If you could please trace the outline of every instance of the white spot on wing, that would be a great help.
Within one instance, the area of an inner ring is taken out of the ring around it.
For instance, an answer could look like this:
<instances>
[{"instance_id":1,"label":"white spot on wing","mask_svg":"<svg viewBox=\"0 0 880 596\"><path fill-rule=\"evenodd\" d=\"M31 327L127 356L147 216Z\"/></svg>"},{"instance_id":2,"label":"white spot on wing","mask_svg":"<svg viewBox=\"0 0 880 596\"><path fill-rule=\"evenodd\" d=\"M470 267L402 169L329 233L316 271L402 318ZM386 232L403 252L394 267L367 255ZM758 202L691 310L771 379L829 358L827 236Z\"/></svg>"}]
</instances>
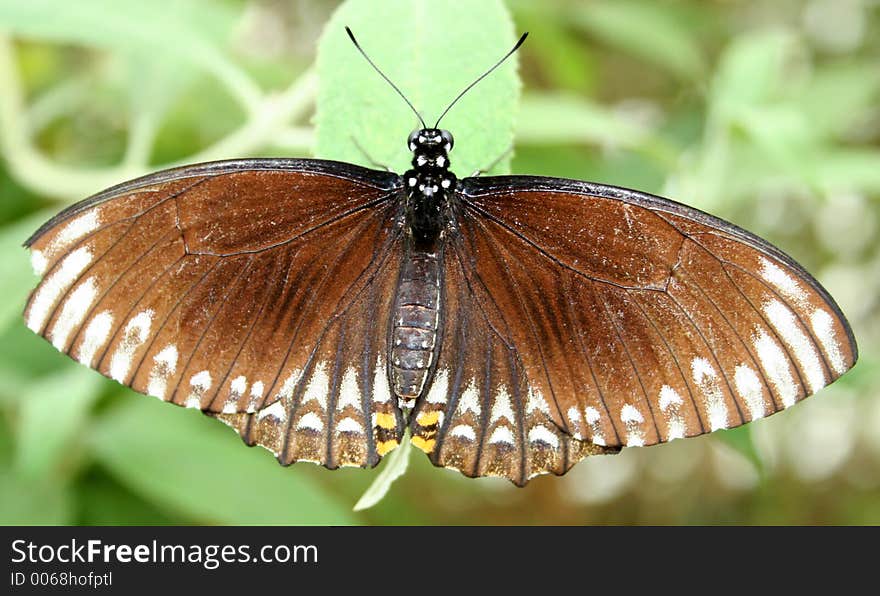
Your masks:
<instances>
[{"instance_id":1,"label":"white spot on wing","mask_svg":"<svg viewBox=\"0 0 880 596\"><path fill-rule=\"evenodd\" d=\"M90 277L71 292L65 301L51 331L52 343L58 350L63 351L73 330L80 325L91 307L97 295L97 289L94 277Z\"/></svg>"},{"instance_id":2,"label":"white spot on wing","mask_svg":"<svg viewBox=\"0 0 880 596\"><path fill-rule=\"evenodd\" d=\"M600 422L601 415L597 409L591 406L586 407L584 412L585 416L585 420L591 428L592 434L591 440L594 444L602 446L606 445L606 441L604 435Z\"/></svg>"},{"instance_id":3,"label":"white spot on wing","mask_svg":"<svg viewBox=\"0 0 880 596\"><path fill-rule=\"evenodd\" d=\"M357 382L357 373L353 367L348 367L343 376L340 386L337 404L337 410L343 410L347 405L358 411L362 411L361 398L361 392Z\"/></svg>"},{"instance_id":4,"label":"white spot on wing","mask_svg":"<svg viewBox=\"0 0 880 596\"><path fill-rule=\"evenodd\" d=\"M46 271L48 267L48 261L42 251L36 250L31 250L31 263L33 270L38 276L42 276Z\"/></svg>"},{"instance_id":5,"label":"white spot on wing","mask_svg":"<svg viewBox=\"0 0 880 596\"><path fill-rule=\"evenodd\" d=\"M98 228L100 224L100 218L98 209L93 208L82 215L70 221L58 234L52 241L48 248L50 257L54 257L57 253L61 252L76 241Z\"/></svg>"},{"instance_id":6,"label":"white spot on wing","mask_svg":"<svg viewBox=\"0 0 880 596\"><path fill-rule=\"evenodd\" d=\"M313 400L317 402L322 410L326 410L327 404L327 396L329 389L329 378L326 372L326 363L321 362L316 365L311 377L308 382L305 392L302 399L303 404Z\"/></svg>"},{"instance_id":7,"label":"white spot on wing","mask_svg":"<svg viewBox=\"0 0 880 596\"><path fill-rule=\"evenodd\" d=\"M462 394L457 407L457 413L463 414L469 410L479 417L481 413L481 408L479 402L479 395L474 380L470 379L468 385Z\"/></svg>"},{"instance_id":8,"label":"white spot on wing","mask_svg":"<svg viewBox=\"0 0 880 596\"><path fill-rule=\"evenodd\" d=\"M277 395L278 400L290 399L292 396L295 388L301 377L302 373L301 369L294 369L288 376L282 384L282 386Z\"/></svg>"},{"instance_id":9,"label":"white spot on wing","mask_svg":"<svg viewBox=\"0 0 880 596\"><path fill-rule=\"evenodd\" d=\"M514 437L509 427L505 425L496 428L489 439L489 444L505 443L512 446L515 445Z\"/></svg>"},{"instance_id":10,"label":"white spot on wing","mask_svg":"<svg viewBox=\"0 0 880 596\"><path fill-rule=\"evenodd\" d=\"M711 431L729 428L728 410L719 383L718 374L707 358L697 357L692 360L691 367L693 379L703 396Z\"/></svg>"},{"instance_id":11,"label":"white spot on wing","mask_svg":"<svg viewBox=\"0 0 880 596\"><path fill-rule=\"evenodd\" d=\"M683 417L680 410L680 406L684 403L681 397L670 385L662 385L659 395L659 403L661 411L666 415L667 421L667 440L671 440L682 438L686 435L686 429Z\"/></svg>"},{"instance_id":12,"label":"white spot on wing","mask_svg":"<svg viewBox=\"0 0 880 596\"><path fill-rule=\"evenodd\" d=\"M847 371L847 367L840 346L835 336L833 319L830 314L821 309L817 309L812 313L810 322L814 333L819 341L832 369L839 375Z\"/></svg>"},{"instance_id":13,"label":"white spot on wing","mask_svg":"<svg viewBox=\"0 0 880 596\"><path fill-rule=\"evenodd\" d=\"M297 429L308 429L320 432L324 428L323 422L319 416L313 412L308 412L301 417L297 424Z\"/></svg>"},{"instance_id":14,"label":"white spot on wing","mask_svg":"<svg viewBox=\"0 0 880 596\"><path fill-rule=\"evenodd\" d=\"M256 381L251 386L250 397L246 411L248 413L255 413L257 404L261 401L265 390L263 381Z\"/></svg>"},{"instance_id":15,"label":"white spot on wing","mask_svg":"<svg viewBox=\"0 0 880 596\"><path fill-rule=\"evenodd\" d=\"M147 390L148 394L163 400L165 399L167 387L167 380L176 370L178 358L178 350L174 344L170 344L157 353L153 359L154 364L150 373Z\"/></svg>"},{"instance_id":16,"label":"white spot on wing","mask_svg":"<svg viewBox=\"0 0 880 596\"><path fill-rule=\"evenodd\" d=\"M380 356L378 357L374 375L373 392L373 402L378 403L389 403L391 400L391 392L387 377L387 371Z\"/></svg>"},{"instance_id":17,"label":"white spot on wing","mask_svg":"<svg viewBox=\"0 0 880 596\"><path fill-rule=\"evenodd\" d=\"M559 447L559 438L543 425L537 425L528 432L529 443L543 443L555 449Z\"/></svg>"},{"instance_id":18,"label":"white spot on wing","mask_svg":"<svg viewBox=\"0 0 880 596\"><path fill-rule=\"evenodd\" d=\"M205 392L209 390L212 384L212 378L209 370L202 370L192 376L190 380L191 392L184 405L188 408L201 409L201 399Z\"/></svg>"},{"instance_id":19,"label":"white spot on wing","mask_svg":"<svg viewBox=\"0 0 880 596\"><path fill-rule=\"evenodd\" d=\"M153 310L148 309L139 313L129 320L124 329L123 335L111 359L109 370L111 378L123 384L129 373L135 351L146 341L149 336L152 320L155 314Z\"/></svg>"},{"instance_id":20,"label":"white spot on wing","mask_svg":"<svg viewBox=\"0 0 880 596\"><path fill-rule=\"evenodd\" d=\"M110 337L113 323L113 316L111 312L105 310L93 317L85 329L83 336L83 340L79 350L78 361L87 366L92 366L94 358L98 350L102 348Z\"/></svg>"},{"instance_id":21,"label":"white spot on wing","mask_svg":"<svg viewBox=\"0 0 880 596\"><path fill-rule=\"evenodd\" d=\"M792 311L779 300L770 300L763 305L764 312L785 343L790 348L798 362L804 374L809 390L813 393L827 384L825 373L822 363L811 341L801 330Z\"/></svg>"},{"instance_id":22,"label":"white spot on wing","mask_svg":"<svg viewBox=\"0 0 880 596\"><path fill-rule=\"evenodd\" d=\"M762 384L756 372L748 366L744 364L736 366L734 376L734 383L737 391L745 403L750 413L750 419L755 420L761 418L766 414L764 401L762 395Z\"/></svg>"},{"instance_id":23,"label":"white spot on wing","mask_svg":"<svg viewBox=\"0 0 880 596\"><path fill-rule=\"evenodd\" d=\"M28 313L27 325L32 331L39 333L46 322L53 307L62 294L68 289L92 261L92 253L88 247L82 247L67 255L53 273L43 280L35 294Z\"/></svg>"},{"instance_id":24,"label":"white spot on wing","mask_svg":"<svg viewBox=\"0 0 880 596\"><path fill-rule=\"evenodd\" d=\"M257 420L261 421L265 418L270 416L276 419L277 421L282 422L286 419L286 411L283 402L279 400L273 403L267 407L260 410L257 415Z\"/></svg>"},{"instance_id":25,"label":"white spot on wing","mask_svg":"<svg viewBox=\"0 0 880 596\"><path fill-rule=\"evenodd\" d=\"M765 373L786 409L795 403L799 392L791 372L788 359L779 345L762 328L756 328L753 338L753 344Z\"/></svg>"},{"instance_id":26,"label":"white spot on wing","mask_svg":"<svg viewBox=\"0 0 880 596\"><path fill-rule=\"evenodd\" d=\"M808 304L808 299L807 295L796 279L792 277L776 264L767 259L762 257L761 260L761 274L764 279L772 285L785 297L791 300L799 307L803 307Z\"/></svg>"},{"instance_id":27,"label":"white spot on wing","mask_svg":"<svg viewBox=\"0 0 880 596\"><path fill-rule=\"evenodd\" d=\"M364 434L364 429L360 423L351 417L345 417L338 422L336 426L336 433L348 432L360 434Z\"/></svg>"},{"instance_id":28,"label":"white spot on wing","mask_svg":"<svg viewBox=\"0 0 880 596\"><path fill-rule=\"evenodd\" d=\"M457 437L466 439L470 441L475 441L476 437L474 429L469 425L461 424L454 427L450 432L451 437Z\"/></svg>"},{"instance_id":29,"label":"white spot on wing","mask_svg":"<svg viewBox=\"0 0 880 596\"><path fill-rule=\"evenodd\" d=\"M448 385L449 372L445 369L438 369L436 373L426 399L428 403L437 404L445 404L447 401Z\"/></svg>"},{"instance_id":30,"label":"white spot on wing","mask_svg":"<svg viewBox=\"0 0 880 596\"><path fill-rule=\"evenodd\" d=\"M620 416L621 421L625 424L627 431L626 446L644 446L644 432L640 426L645 421L643 416L632 404L624 404L621 409Z\"/></svg>"},{"instance_id":31,"label":"white spot on wing","mask_svg":"<svg viewBox=\"0 0 880 596\"><path fill-rule=\"evenodd\" d=\"M247 379L244 375L240 375L231 381L230 388L231 394L237 398L242 396L245 392L247 387Z\"/></svg>"},{"instance_id":32,"label":"white spot on wing","mask_svg":"<svg viewBox=\"0 0 880 596\"><path fill-rule=\"evenodd\" d=\"M491 411L490 424L501 418L505 418L511 422L515 422L515 416L511 406L510 398L505 386L503 385L499 385L496 391L495 400Z\"/></svg>"},{"instance_id":33,"label":"white spot on wing","mask_svg":"<svg viewBox=\"0 0 880 596\"><path fill-rule=\"evenodd\" d=\"M550 415L550 411L548 403L544 398L540 390L530 386L528 389L528 397L526 411L530 415L534 410L538 410L547 415Z\"/></svg>"}]
</instances>

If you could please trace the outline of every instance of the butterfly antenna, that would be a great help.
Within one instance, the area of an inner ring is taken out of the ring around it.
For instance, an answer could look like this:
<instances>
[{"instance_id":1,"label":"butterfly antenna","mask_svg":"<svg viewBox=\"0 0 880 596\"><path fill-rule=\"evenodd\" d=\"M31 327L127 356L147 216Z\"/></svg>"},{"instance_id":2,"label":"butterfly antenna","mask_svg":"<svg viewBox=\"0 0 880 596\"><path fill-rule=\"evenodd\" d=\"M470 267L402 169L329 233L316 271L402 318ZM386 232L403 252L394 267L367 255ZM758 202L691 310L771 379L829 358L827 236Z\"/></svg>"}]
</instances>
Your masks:
<instances>
[{"instance_id":1,"label":"butterfly antenna","mask_svg":"<svg viewBox=\"0 0 880 596\"><path fill-rule=\"evenodd\" d=\"M427 128L425 121L413 105L401 91L376 65L369 57L361 47L349 27L345 25L345 29L352 42L358 50L368 62L389 85L398 93L417 116L423 128Z\"/></svg>"},{"instance_id":2,"label":"butterfly antenna","mask_svg":"<svg viewBox=\"0 0 880 596\"><path fill-rule=\"evenodd\" d=\"M523 43L528 35L526 31L519 39L510 51L509 51L495 64L469 85L450 103L437 120L433 128L437 128L441 120L446 114L459 100L463 96L473 87L497 68L508 58L515 52L516 52Z\"/></svg>"}]
</instances>

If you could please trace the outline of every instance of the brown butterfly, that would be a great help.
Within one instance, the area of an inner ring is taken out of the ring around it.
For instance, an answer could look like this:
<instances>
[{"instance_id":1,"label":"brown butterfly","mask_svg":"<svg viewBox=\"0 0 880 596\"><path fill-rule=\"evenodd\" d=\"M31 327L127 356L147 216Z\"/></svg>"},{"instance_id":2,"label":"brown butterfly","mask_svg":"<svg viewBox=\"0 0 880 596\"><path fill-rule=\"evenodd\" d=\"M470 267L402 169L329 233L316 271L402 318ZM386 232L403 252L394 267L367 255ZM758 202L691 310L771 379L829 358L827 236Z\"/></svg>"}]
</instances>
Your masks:
<instances>
[{"instance_id":1,"label":"brown butterfly","mask_svg":"<svg viewBox=\"0 0 880 596\"><path fill-rule=\"evenodd\" d=\"M409 137L413 168L403 175L332 161L309 159L247 159L202 164L164 171L116 186L64 210L27 240L35 270L43 277L24 311L27 325L76 360L140 392L213 415L236 429L248 445L264 445L284 464L307 460L327 466L374 466L401 442L405 427L435 465L457 469L469 476L501 475L521 486L538 473L562 474L583 457L731 428L789 407L843 375L857 360L856 342L843 314L820 284L783 252L740 228L685 205L637 191L574 180L527 176L457 178L449 171L452 134L423 122Z\"/></svg>"}]
</instances>

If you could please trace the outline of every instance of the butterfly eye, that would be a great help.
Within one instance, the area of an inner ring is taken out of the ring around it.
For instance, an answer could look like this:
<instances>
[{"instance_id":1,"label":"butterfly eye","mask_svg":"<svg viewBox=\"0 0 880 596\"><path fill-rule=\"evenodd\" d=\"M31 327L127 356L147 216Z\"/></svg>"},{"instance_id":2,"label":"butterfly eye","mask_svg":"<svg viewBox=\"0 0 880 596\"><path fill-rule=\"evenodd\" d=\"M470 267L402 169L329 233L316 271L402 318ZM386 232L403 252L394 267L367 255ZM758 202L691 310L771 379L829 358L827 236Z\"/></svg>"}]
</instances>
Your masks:
<instances>
[{"instance_id":1,"label":"butterfly eye","mask_svg":"<svg viewBox=\"0 0 880 596\"><path fill-rule=\"evenodd\" d=\"M410 151L415 151L418 146L418 140L420 135L423 134L421 130L415 130L410 133L408 140L408 146Z\"/></svg>"},{"instance_id":2,"label":"butterfly eye","mask_svg":"<svg viewBox=\"0 0 880 596\"><path fill-rule=\"evenodd\" d=\"M441 130L441 136L444 146L445 150L448 152L453 148L454 144L454 140L452 135L449 131L445 130Z\"/></svg>"}]
</instances>

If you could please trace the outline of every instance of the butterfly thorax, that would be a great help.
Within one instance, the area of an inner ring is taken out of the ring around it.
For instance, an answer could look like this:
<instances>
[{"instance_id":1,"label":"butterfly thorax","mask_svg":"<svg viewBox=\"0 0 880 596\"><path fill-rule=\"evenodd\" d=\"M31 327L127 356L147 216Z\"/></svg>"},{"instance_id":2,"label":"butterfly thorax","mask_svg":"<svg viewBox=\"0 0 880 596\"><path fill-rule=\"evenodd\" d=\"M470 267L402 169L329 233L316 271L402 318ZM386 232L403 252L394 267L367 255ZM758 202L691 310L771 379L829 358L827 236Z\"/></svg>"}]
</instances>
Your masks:
<instances>
[{"instance_id":1,"label":"butterfly thorax","mask_svg":"<svg viewBox=\"0 0 880 596\"><path fill-rule=\"evenodd\" d=\"M408 146L414 154L412 162L413 169L406 172L404 176L407 199L405 211L407 226L416 242L429 245L438 239L447 221L450 210L450 200L453 195L456 183L456 176L449 171L449 162L448 154L453 144L452 136L448 131L437 129L422 129L413 132L409 138Z\"/></svg>"}]
</instances>

